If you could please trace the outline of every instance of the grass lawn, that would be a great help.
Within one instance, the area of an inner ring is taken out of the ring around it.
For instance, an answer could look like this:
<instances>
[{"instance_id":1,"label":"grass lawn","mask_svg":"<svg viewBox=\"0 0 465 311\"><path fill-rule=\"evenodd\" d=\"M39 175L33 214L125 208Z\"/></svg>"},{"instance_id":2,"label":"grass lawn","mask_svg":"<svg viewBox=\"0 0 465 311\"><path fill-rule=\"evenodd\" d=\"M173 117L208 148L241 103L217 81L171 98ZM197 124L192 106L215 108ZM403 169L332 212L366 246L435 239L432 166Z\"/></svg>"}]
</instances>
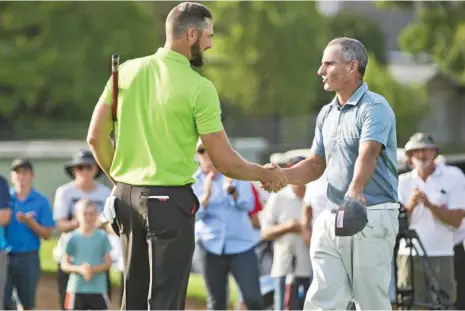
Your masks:
<instances>
[{"instance_id":1,"label":"grass lawn","mask_svg":"<svg viewBox=\"0 0 465 311\"><path fill-rule=\"evenodd\" d=\"M42 271L50 273L53 273L57 271L57 264L53 261L52 254L53 249L57 242L57 237L54 237L49 240L43 241L40 254ZM190 276L187 295L187 299L192 299L204 301L206 300L206 291L204 281L201 275L195 274L191 274ZM113 286L120 287L120 272L118 271L112 270L110 275ZM235 283L230 278L231 300L233 302L235 302L237 298L237 291Z\"/></svg>"}]
</instances>

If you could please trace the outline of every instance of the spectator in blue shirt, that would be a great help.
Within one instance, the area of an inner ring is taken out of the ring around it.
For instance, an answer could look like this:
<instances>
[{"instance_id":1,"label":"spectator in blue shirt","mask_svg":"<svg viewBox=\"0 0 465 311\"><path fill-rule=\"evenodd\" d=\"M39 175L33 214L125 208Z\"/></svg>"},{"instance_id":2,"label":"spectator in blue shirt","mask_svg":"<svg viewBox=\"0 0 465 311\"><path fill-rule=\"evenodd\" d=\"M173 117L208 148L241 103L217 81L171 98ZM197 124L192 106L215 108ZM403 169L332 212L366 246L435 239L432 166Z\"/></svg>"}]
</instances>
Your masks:
<instances>
[{"instance_id":1,"label":"spectator in blue shirt","mask_svg":"<svg viewBox=\"0 0 465 311\"><path fill-rule=\"evenodd\" d=\"M9 260L8 279L5 292L5 309L14 309L14 305L12 301L12 293L14 287L22 305L24 310L32 310L35 306L35 302L36 290L40 274L40 263L39 258L40 240L49 238L54 227L54 223L51 206L47 198L32 187L32 181L34 177L32 163L27 159L21 158L13 161L11 168L11 180L14 186L10 191L10 196L12 211L12 217L6 229L6 236L11 249L9 253Z\"/></svg>"},{"instance_id":2,"label":"spectator in blue shirt","mask_svg":"<svg viewBox=\"0 0 465 311\"><path fill-rule=\"evenodd\" d=\"M11 216L10 199L8 183L4 177L0 175L0 308L4 310L4 292L6 284L7 279L8 267L8 246L5 235L4 228L10 220Z\"/></svg>"},{"instance_id":3,"label":"spectator in blue shirt","mask_svg":"<svg viewBox=\"0 0 465 311\"><path fill-rule=\"evenodd\" d=\"M202 263L202 272L206 283L208 294L208 309L223 310L227 309L227 289L228 276L231 272L239 287L245 304L249 310L263 310L263 301L260 289L258 260L254 249L260 238L259 233L255 231L249 217L249 212L253 210L255 202L250 182L233 180L224 176L215 169L202 143L198 143L197 152L200 168L194 175L196 181L193 186L194 192L199 199L200 206L196 216L195 232Z\"/></svg>"}]
</instances>

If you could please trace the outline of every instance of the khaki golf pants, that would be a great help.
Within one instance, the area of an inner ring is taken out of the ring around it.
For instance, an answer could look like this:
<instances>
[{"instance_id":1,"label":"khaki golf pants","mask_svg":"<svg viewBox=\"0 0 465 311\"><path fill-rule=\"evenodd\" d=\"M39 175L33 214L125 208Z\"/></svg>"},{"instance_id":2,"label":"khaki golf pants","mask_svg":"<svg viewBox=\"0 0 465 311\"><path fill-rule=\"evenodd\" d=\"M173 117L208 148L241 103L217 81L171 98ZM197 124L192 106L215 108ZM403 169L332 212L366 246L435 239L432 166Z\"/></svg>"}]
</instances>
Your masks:
<instances>
[{"instance_id":1,"label":"khaki golf pants","mask_svg":"<svg viewBox=\"0 0 465 311\"><path fill-rule=\"evenodd\" d=\"M349 301L354 300L358 310L391 310L391 304L388 293L389 286L391 279L391 268L393 252L399 225L398 221L399 205L392 203L385 203L368 207L368 224L362 231L351 237L335 237L335 214L329 209L324 211L317 219L313 229L310 249L310 253L313 271L313 279L307 295L304 310L345 310Z\"/></svg>"}]
</instances>

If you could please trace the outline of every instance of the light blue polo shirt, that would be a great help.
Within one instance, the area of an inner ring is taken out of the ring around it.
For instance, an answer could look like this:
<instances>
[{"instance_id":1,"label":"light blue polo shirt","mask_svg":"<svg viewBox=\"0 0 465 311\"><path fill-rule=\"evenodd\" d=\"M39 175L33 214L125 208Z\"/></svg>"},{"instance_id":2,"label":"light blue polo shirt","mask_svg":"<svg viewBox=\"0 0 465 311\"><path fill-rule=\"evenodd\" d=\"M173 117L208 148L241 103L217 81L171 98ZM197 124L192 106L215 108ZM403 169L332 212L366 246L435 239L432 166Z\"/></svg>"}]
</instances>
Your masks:
<instances>
[{"instance_id":1,"label":"light blue polo shirt","mask_svg":"<svg viewBox=\"0 0 465 311\"><path fill-rule=\"evenodd\" d=\"M377 161L374 175L363 192L368 206L389 202L398 203L397 193L398 177L396 168L397 156L396 123L394 112L384 97L369 90L365 83L359 87L346 104L342 107L338 105L337 97L329 104L322 108L317 118L314 140L311 149L313 153L324 157L326 161L328 188L327 192L329 201L337 205L341 204L354 175L354 168L359 152L359 144L365 141L376 141L381 143L384 147Z\"/></svg>"}]
</instances>

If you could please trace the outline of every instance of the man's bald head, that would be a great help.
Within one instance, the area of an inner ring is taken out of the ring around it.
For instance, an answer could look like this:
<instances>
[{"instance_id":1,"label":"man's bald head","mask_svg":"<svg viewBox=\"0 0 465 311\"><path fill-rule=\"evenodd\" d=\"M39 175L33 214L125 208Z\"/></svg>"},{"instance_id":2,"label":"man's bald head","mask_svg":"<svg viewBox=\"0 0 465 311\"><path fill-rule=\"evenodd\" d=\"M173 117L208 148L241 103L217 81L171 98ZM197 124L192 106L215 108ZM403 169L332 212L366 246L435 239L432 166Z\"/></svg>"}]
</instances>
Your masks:
<instances>
[{"instance_id":1,"label":"man's bald head","mask_svg":"<svg viewBox=\"0 0 465 311\"><path fill-rule=\"evenodd\" d=\"M171 10L166 20L166 37L174 40L178 38L185 32L190 28L194 28L199 30L203 30L208 26L207 19L212 19L212 15L210 10L205 6L201 4L193 2L183 2Z\"/></svg>"}]
</instances>

